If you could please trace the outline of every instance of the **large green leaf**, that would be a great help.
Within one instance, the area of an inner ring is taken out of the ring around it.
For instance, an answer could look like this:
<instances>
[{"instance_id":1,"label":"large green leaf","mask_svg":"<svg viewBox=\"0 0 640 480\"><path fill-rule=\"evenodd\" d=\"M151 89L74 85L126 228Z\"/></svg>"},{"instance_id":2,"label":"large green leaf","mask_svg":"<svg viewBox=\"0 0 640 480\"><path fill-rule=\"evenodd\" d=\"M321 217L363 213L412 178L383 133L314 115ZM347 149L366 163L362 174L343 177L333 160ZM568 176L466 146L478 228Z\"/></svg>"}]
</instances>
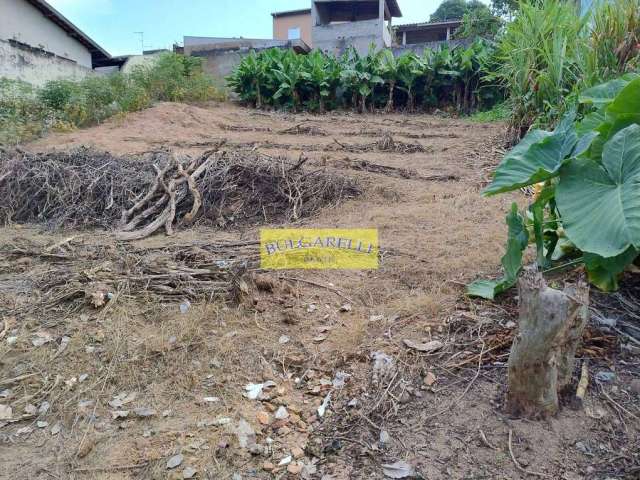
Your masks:
<instances>
[{"instance_id":1,"label":"large green leaf","mask_svg":"<svg viewBox=\"0 0 640 480\"><path fill-rule=\"evenodd\" d=\"M607 111L608 113L616 115L618 117L622 115L629 115L640 120L640 76L626 85L615 98L613 102L608 106Z\"/></svg>"},{"instance_id":2,"label":"large green leaf","mask_svg":"<svg viewBox=\"0 0 640 480\"><path fill-rule=\"evenodd\" d=\"M588 159L572 160L562 170L556 193L557 204L562 215L564 228L569 239L582 251L596 254L606 258L617 256L633 246L640 247L640 125L631 125L618 132L605 144L601 163Z\"/></svg>"},{"instance_id":3,"label":"large green leaf","mask_svg":"<svg viewBox=\"0 0 640 480\"><path fill-rule=\"evenodd\" d=\"M522 266L522 258L524 249L528 246L529 237L523 217L518 212L517 204L513 203L509 214L507 215L506 220L508 227L508 238L506 246L506 252L501 261L503 266L504 274L503 278L499 280L478 280L472 283L467 286L467 295L484 298L492 300L497 295L507 290L515 285Z\"/></svg>"},{"instance_id":4,"label":"large green leaf","mask_svg":"<svg viewBox=\"0 0 640 480\"><path fill-rule=\"evenodd\" d=\"M619 78L614 79L602 84L595 86L584 91L579 97L579 103L589 103L598 107L604 105L611 103L616 97L633 79L637 78L637 75L630 74Z\"/></svg>"},{"instance_id":5,"label":"large green leaf","mask_svg":"<svg viewBox=\"0 0 640 480\"><path fill-rule=\"evenodd\" d=\"M639 253L634 247L631 247L621 254L610 258L604 258L598 255L590 253L585 253L583 257L590 282L602 290L607 291L616 291L618 288L618 278L625 268L635 260Z\"/></svg>"},{"instance_id":6,"label":"large green leaf","mask_svg":"<svg viewBox=\"0 0 640 480\"><path fill-rule=\"evenodd\" d=\"M569 113L553 132L535 130L526 135L522 141L508 153L497 168L492 183L483 191L483 195L488 196L513 190L547 180L557 175L561 167L574 148L578 140L578 136L573 125L576 113Z\"/></svg>"}]
</instances>

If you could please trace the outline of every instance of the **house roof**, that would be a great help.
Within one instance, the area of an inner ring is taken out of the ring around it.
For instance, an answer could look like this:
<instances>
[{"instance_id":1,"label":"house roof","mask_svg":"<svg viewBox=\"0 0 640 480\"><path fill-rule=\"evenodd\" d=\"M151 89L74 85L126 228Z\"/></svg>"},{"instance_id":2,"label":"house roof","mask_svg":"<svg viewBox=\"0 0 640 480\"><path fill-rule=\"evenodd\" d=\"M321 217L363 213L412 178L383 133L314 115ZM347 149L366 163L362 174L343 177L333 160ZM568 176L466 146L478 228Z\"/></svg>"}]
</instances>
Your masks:
<instances>
[{"instance_id":1,"label":"house roof","mask_svg":"<svg viewBox=\"0 0 640 480\"><path fill-rule=\"evenodd\" d=\"M397 31L420 30L427 30L432 28L449 27L456 27L462 25L462 20L448 20L450 21L434 22L426 22L409 24L397 25L394 27Z\"/></svg>"},{"instance_id":2,"label":"house roof","mask_svg":"<svg viewBox=\"0 0 640 480\"><path fill-rule=\"evenodd\" d=\"M402 17L402 13L398 4L397 0L386 0L388 6L392 17Z\"/></svg>"},{"instance_id":3,"label":"house roof","mask_svg":"<svg viewBox=\"0 0 640 480\"><path fill-rule=\"evenodd\" d=\"M275 18L279 17L292 16L297 15L310 14L312 9L308 8L306 9L289 10L287 11L273 12L271 15Z\"/></svg>"},{"instance_id":4,"label":"house roof","mask_svg":"<svg viewBox=\"0 0 640 480\"><path fill-rule=\"evenodd\" d=\"M71 37L75 39L87 48L91 54L93 66L96 66L102 62L108 62L112 56L87 35L48 3L44 0L25 0L43 13L44 16L64 30Z\"/></svg>"}]
</instances>

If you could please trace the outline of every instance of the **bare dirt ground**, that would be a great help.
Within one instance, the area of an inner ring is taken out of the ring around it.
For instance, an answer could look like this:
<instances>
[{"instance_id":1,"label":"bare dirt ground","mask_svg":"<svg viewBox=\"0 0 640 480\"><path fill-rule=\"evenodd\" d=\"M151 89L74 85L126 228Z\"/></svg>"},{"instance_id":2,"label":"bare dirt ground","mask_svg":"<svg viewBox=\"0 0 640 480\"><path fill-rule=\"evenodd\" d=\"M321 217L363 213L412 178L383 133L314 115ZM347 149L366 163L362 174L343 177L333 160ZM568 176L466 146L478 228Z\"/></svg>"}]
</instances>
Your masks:
<instances>
[{"instance_id":1,"label":"bare dirt ground","mask_svg":"<svg viewBox=\"0 0 640 480\"><path fill-rule=\"evenodd\" d=\"M49 231L38 226L14 225L0 229L0 331L0 405L12 407L0 411L0 478L81 479L243 478L367 479L386 478L382 465L404 460L415 469L415 477L429 479L581 479L640 478L640 394L637 346L590 326L578 356L589 360L591 374L615 372L590 386L585 407L575 409L568 397L556 419L538 422L510 418L502 412L508 350L516 325L517 304L512 294L494 304L464 298L464 284L478 277L497 274L506 233L504 214L518 195L483 200L479 193L501 156L502 125L423 115L337 113L320 116L253 111L228 104L203 106L164 104L87 130L49 136L24 148L33 151L67 150L75 146L92 146L122 156L164 149L195 155L226 138L226 148L253 149L272 156L309 157L306 168L323 169L359 179L365 193L294 223L301 227L378 227L383 252L380 270L265 272L240 302L173 302L130 290L116 290L107 304L94 307L80 297L52 297L34 286L41 278L73 276L89 279L115 259L137 252L195 251L211 255L220 244L250 251L261 226L284 226L270 223L242 228L191 227L168 237L163 233L122 247L109 231ZM430 353L408 349L404 341L442 341L442 347ZM246 398L248 384L264 385L258 399Z\"/></svg>"}]
</instances>

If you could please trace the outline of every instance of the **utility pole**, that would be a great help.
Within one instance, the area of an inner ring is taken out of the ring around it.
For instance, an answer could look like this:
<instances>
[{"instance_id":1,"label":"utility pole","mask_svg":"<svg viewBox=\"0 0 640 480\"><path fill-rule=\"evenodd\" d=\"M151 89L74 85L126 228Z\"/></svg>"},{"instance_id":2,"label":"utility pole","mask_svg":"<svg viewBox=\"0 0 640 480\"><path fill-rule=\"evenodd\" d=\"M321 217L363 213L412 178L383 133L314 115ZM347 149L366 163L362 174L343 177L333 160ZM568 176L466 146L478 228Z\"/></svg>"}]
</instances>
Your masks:
<instances>
[{"instance_id":1,"label":"utility pole","mask_svg":"<svg viewBox=\"0 0 640 480\"><path fill-rule=\"evenodd\" d=\"M140 36L141 50L141 55L145 54L144 53L144 32L135 32L133 33Z\"/></svg>"}]
</instances>

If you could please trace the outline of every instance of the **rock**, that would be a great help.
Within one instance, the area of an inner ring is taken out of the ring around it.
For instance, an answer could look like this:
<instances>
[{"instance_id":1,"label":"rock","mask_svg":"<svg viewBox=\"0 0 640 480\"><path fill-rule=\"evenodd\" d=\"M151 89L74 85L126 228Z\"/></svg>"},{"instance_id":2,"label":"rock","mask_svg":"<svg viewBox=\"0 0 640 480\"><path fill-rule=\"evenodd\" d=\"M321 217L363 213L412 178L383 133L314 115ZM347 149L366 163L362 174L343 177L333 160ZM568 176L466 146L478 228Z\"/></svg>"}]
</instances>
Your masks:
<instances>
[{"instance_id":1,"label":"rock","mask_svg":"<svg viewBox=\"0 0 640 480\"><path fill-rule=\"evenodd\" d=\"M40 415L44 415L45 414L49 411L50 407L50 403L47 401L43 401L38 408L38 412Z\"/></svg>"},{"instance_id":2,"label":"rock","mask_svg":"<svg viewBox=\"0 0 640 480\"><path fill-rule=\"evenodd\" d=\"M596 381L604 383L608 383L613 381L616 377L615 373L611 371L601 371L597 373L596 373L595 377Z\"/></svg>"},{"instance_id":3,"label":"rock","mask_svg":"<svg viewBox=\"0 0 640 480\"><path fill-rule=\"evenodd\" d=\"M256 417L260 424L264 425L268 425L271 423L271 419L269 414L265 411L261 411L257 413Z\"/></svg>"},{"instance_id":4,"label":"rock","mask_svg":"<svg viewBox=\"0 0 640 480\"><path fill-rule=\"evenodd\" d=\"M165 418L170 416L172 412L170 411L172 410L165 410L163 411L162 412L162 417L164 417Z\"/></svg>"},{"instance_id":5,"label":"rock","mask_svg":"<svg viewBox=\"0 0 640 480\"><path fill-rule=\"evenodd\" d=\"M117 410L111 412L112 418L114 420L127 418L130 412L127 410Z\"/></svg>"},{"instance_id":6,"label":"rock","mask_svg":"<svg viewBox=\"0 0 640 480\"><path fill-rule=\"evenodd\" d=\"M640 395L640 379L634 379L630 382L629 386L630 390L635 393L635 394Z\"/></svg>"},{"instance_id":7,"label":"rock","mask_svg":"<svg viewBox=\"0 0 640 480\"><path fill-rule=\"evenodd\" d=\"M293 447L291 450L292 455L294 459L299 459L304 457L305 455L305 453L303 449L299 447Z\"/></svg>"},{"instance_id":8,"label":"rock","mask_svg":"<svg viewBox=\"0 0 640 480\"><path fill-rule=\"evenodd\" d=\"M513 321L509 321L505 324L505 328L510 329L512 329L516 327L516 323Z\"/></svg>"},{"instance_id":9,"label":"rock","mask_svg":"<svg viewBox=\"0 0 640 480\"><path fill-rule=\"evenodd\" d=\"M275 414L275 418L279 420L283 420L288 418L289 414L287 410L284 406L280 406L276 412Z\"/></svg>"},{"instance_id":10,"label":"rock","mask_svg":"<svg viewBox=\"0 0 640 480\"><path fill-rule=\"evenodd\" d=\"M169 458L166 464L167 469L173 469L177 467L182 463L183 459L183 455L179 454L178 454Z\"/></svg>"},{"instance_id":11,"label":"rock","mask_svg":"<svg viewBox=\"0 0 640 480\"><path fill-rule=\"evenodd\" d=\"M352 308L351 304L347 304L349 303L342 305L339 310L341 312L349 312L353 309Z\"/></svg>"},{"instance_id":12,"label":"rock","mask_svg":"<svg viewBox=\"0 0 640 480\"><path fill-rule=\"evenodd\" d=\"M53 435L54 436L59 434L62 429L62 424L59 422L52 427L51 431L51 435Z\"/></svg>"},{"instance_id":13,"label":"rock","mask_svg":"<svg viewBox=\"0 0 640 480\"><path fill-rule=\"evenodd\" d=\"M50 333L44 332L36 332L32 338L31 341L33 346L38 347L39 347L54 340Z\"/></svg>"},{"instance_id":14,"label":"rock","mask_svg":"<svg viewBox=\"0 0 640 480\"><path fill-rule=\"evenodd\" d=\"M283 466L288 465L290 464L292 460L292 456L287 456L280 460L280 461L278 464L278 466Z\"/></svg>"},{"instance_id":15,"label":"rock","mask_svg":"<svg viewBox=\"0 0 640 480\"><path fill-rule=\"evenodd\" d=\"M262 466L262 468L264 471L271 472L276 468L274 464L270 462L265 462Z\"/></svg>"},{"instance_id":16,"label":"rock","mask_svg":"<svg viewBox=\"0 0 640 480\"><path fill-rule=\"evenodd\" d=\"M297 475L298 475L302 472L303 466L302 464L298 463L293 463L288 465L287 470L290 474Z\"/></svg>"},{"instance_id":17,"label":"rock","mask_svg":"<svg viewBox=\"0 0 640 480\"><path fill-rule=\"evenodd\" d=\"M239 444L241 448L248 448L251 446L256 444L256 433L248 422L244 419L240 419L236 428L235 431Z\"/></svg>"},{"instance_id":18,"label":"rock","mask_svg":"<svg viewBox=\"0 0 640 480\"><path fill-rule=\"evenodd\" d=\"M0 403L0 420L11 420L12 418L12 409L10 406L6 405L1 405Z\"/></svg>"},{"instance_id":19,"label":"rock","mask_svg":"<svg viewBox=\"0 0 640 480\"><path fill-rule=\"evenodd\" d=\"M16 436L28 435L32 433L33 432L33 428L28 426L27 427L23 427L18 429L15 434L16 434Z\"/></svg>"},{"instance_id":20,"label":"rock","mask_svg":"<svg viewBox=\"0 0 640 480\"><path fill-rule=\"evenodd\" d=\"M218 397L204 397L203 400L206 403L216 403L220 401L220 398Z\"/></svg>"},{"instance_id":21,"label":"rock","mask_svg":"<svg viewBox=\"0 0 640 480\"><path fill-rule=\"evenodd\" d=\"M189 310L191 306L190 300L186 299L179 305L180 314L186 314Z\"/></svg>"},{"instance_id":22,"label":"rock","mask_svg":"<svg viewBox=\"0 0 640 480\"><path fill-rule=\"evenodd\" d=\"M406 338L403 342L408 348L416 350L422 352L430 353L438 350L444 346L442 342L435 340L429 342L423 343L415 342Z\"/></svg>"},{"instance_id":23,"label":"rock","mask_svg":"<svg viewBox=\"0 0 640 480\"><path fill-rule=\"evenodd\" d=\"M290 337L286 335L282 335L281 337L280 335L279 341L278 339L279 344L283 345L289 343L290 339Z\"/></svg>"},{"instance_id":24,"label":"rock","mask_svg":"<svg viewBox=\"0 0 640 480\"><path fill-rule=\"evenodd\" d=\"M381 430L380 434L379 439L380 444L384 445L389 443L391 440L391 438L389 434L386 430Z\"/></svg>"},{"instance_id":25,"label":"rock","mask_svg":"<svg viewBox=\"0 0 640 480\"><path fill-rule=\"evenodd\" d=\"M389 478L396 479L400 479L412 477L415 475L415 471L414 467L406 462L402 461L399 461L392 464L383 464L382 467L384 475Z\"/></svg>"},{"instance_id":26,"label":"rock","mask_svg":"<svg viewBox=\"0 0 640 480\"><path fill-rule=\"evenodd\" d=\"M41 428L45 428L50 424L46 421L37 421L36 424L37 427L43 429Z\"/></svg>"},{"instance_id":27,"label":"rock","mask_svg":"<svg viewBox=\"0 0 640 480\"><path fill-rule=\"evenodd\" d=\"M187 467L183 470L182 474L182 478L185 479L191 479L195 477L197 473L196 469L192 467Z\"/></svg>"},{"instance_id":28,"label":"rock","mask_svg":"<svg viewBox=\"0 0 640 480\"><path fill-rule=\"evenodd\" d=\"M10 395L11 397L12 391L9 389L5 389L0 391L0 398L8 398Z\"/></svg>"},{"instance_id":29,"label":"rock","mask_svg":"<svg viewBox=\"0 0 640 480\"><path fill-rule=\"evenodd\" d=\"M6 341L9 346L13 345L18 342L18 337L16 336L9 336Z\"/></svg>"},{"instance_id":30,"label":"rock","mask_svg":"<svg viewBox=\"0 0 640 480\"><path fill-rule=\"evenodd\" d=\"M146 418L151 417L157 415L157 414L156 410L146 407L142 407L140 408L136 408L132 411L136 414L135 415L141 418Z\"/></svg>"},{"instance_id":31,"label":"rock","mask_svg":"<svg viewBox=\"0 0 640 480\"><path fill-rule=\"evenodd\" d=\"M265 453L265 447L259 444L252 444L254 445L250 445L248 449L251 454L255 456L261 455Z\"/></svg>"},{"instance_id":32,"label":"rock","mask_svg":"<svg viewBox=\"0 0 640 480\"><path fill-rule=\"evenodd\" d=\"M307 309L306 309L308 313L312 313L318 309L317 305L313 304L309 304L311 305L308 305Z\"/></svg>"},{"instance_id":33,"label":"rock","mask_svg":"<svg viewBox=\"0 0 640 480\"><path fill-rule=\"evenodd\" d=\"M37 408L32 404L28 404L24 407L24 411L25 415L31 416L36 415L37 411Z\"/></svg>"},{"instance_id":34,"label":"rock","mask_svg":"<svg viewBox=\"0 0 640 480\"><path fill-rule=\"evenodd\" d=\"M431 386L436 383L437 379L435 375L431 372L428 372L424 379L424 384L428 386Z\"/></svg>"}]
</instances>

